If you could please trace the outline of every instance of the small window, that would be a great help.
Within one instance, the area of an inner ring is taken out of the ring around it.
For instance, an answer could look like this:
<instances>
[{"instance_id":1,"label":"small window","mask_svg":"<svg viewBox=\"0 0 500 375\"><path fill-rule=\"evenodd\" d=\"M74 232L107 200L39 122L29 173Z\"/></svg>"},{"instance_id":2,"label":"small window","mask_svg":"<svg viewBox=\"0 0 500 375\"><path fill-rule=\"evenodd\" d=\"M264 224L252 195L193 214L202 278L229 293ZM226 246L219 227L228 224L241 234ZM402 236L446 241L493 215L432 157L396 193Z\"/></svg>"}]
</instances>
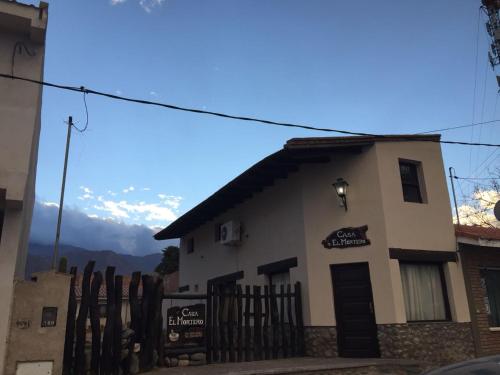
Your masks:
<instances>
[{"instance_id":1,"label":"small window","mask_svg":"<svg viewBox=\"0 0 500 375\"><path fill-rule=\"evenodd\" d=\"M189 240L188 238L187 245L187 253L193 253L194 251L194 238L190 238Z\"/></svg>"},{"instance_id":2,"label":"small window","mask_svg":"<svg viewBox=\"0 0 500 375\"><path fill-rule=\"evenodd\" d=\"M276 287L276 291L279 292L281 285L284 285L285 291L288 284L290 284L290 275L289 271L284 271L286 272L275 273L269 274L268 277L269 281L269 285L272 286L274 285Z\"/></svg>"},{"instance_id":3,"label":"small window","mask_svg":"<svg viewBox=\"0 0 500 375\"><path fill-rule=\"evenodd\" d=\"M488 318L490 327L500 327L500 269L485 269L481 270L481 279L484 280L484 284L486 291L487 300L485 301Z\"/></svg>"},{"instance_id":4,"label":"small window","mask_svg":"<svg viewBox=\"0 0 500 375\"><path fill-rule=\"evenodd\" d=\"M418 163L405 161L399 161L400 172L403 192L404 202L410 202L421 203L423 202L422 197L419 178Z\"/></svg>"},{"instance_id":5,"label":"small window","mask_svg":"<svg viewBox=\"0 0 500 375\"><path fill-rule=\"evenodd\" d=\"M449 310L445 287L444 276L441 264L431 263L401 263L400 266L403 290L407 321L438 321L449 320Z\"/></svg>"}]
</instances>

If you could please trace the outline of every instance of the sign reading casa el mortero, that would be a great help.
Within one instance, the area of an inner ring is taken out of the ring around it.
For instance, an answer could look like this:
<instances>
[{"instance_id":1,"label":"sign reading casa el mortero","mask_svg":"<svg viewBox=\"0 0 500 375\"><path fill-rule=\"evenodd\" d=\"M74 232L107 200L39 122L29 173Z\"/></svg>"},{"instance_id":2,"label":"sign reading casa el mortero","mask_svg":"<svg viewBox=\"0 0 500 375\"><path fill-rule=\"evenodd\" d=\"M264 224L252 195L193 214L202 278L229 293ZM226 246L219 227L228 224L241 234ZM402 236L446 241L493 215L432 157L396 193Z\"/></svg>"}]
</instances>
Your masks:
<instances>
[{"instance_id":1,"label":"sign reading casa el mortero","mask_svg":"<svg viewBox=\"0 0 500 375\"><path fill-rule=\"evenodd\" d=\"M358 247L370 245L370 240L367 238L366 233L368 229L367 225L359 227L348 227L339 229L334 231L329 235L322 242L323 246L328 249L335 248L339 248Z\"/></svg>"},{"instance_id":2,"label":"sign reading casa el mortero","mask_svg":"<svg viewBox=\"0 0 500 375\"><path fill-rule=\"evenodd\" d=\"M205 304L194 304L196 305L182 306L175 306L167 309L167 328L166 337L167 347L177 348L184 347L195 347L204 345L205 335Z\"/></svg>"}]
</instances>

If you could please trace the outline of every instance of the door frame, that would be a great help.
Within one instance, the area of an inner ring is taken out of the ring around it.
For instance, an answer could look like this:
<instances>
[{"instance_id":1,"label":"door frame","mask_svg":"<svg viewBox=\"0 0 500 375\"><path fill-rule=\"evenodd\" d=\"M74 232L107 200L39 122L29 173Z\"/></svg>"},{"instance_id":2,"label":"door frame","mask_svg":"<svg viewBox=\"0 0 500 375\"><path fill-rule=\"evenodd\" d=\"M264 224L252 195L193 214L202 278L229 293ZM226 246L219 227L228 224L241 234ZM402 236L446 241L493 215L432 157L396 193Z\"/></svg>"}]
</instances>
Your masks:
<instances>
[{"instance_id":1,"label":"door frame","mask_svg":"<svg viewBox=\"0 0 500 375\"><path fill-rule=\"evenodd\" d=\"M334 268L347 268L348 266L361 265L365 265L368 272L368 278L371 303L373 307L373 314L372 312L373 320L374 332L373 332L376 343L375 348L375 357L380 357L380 347L378 337L378 327L376 323L376 319L374 303L372 286L370 272L370 266L368 261L363 261L359 262L352 262L346 263L330 264L330 276L332 284L333 299L336 325L337 333L337 341L338 353L339 357L343 357L342 339L342 321L338 318L342 315L339 312L340 307L336 300L336 287L334 277Z\"/></svg>"}]
</instances>

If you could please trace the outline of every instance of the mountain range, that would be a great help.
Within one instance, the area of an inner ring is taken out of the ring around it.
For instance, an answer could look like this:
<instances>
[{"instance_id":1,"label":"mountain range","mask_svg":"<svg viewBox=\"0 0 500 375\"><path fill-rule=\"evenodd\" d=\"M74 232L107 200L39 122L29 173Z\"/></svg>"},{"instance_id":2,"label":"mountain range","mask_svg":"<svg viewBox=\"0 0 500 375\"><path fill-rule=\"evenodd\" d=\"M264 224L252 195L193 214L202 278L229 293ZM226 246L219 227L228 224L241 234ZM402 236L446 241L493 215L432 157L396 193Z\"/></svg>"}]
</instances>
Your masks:
<instances>
[{"instance_id":1,"label":"mountain range","mask_svg":"<svg viewBox=\"0 0 500 375\"><path fill-rule=\"evenodd\" d=\"M161 262L162 256L162 252L141 256L137 256L117 253L111 250L91 250L70 245L61 244L59 247L59 257L63 256L67 258L68 272L71 266L76 266L79 273L83 272L85 266L91 259L96 262L94 270L104 271L108 265L116 267L115 274L130 275L135 271L139 271L142 273L149 273L153 272L156 266ZM53 249L53 245L48 245L36 243L30 243L25 274L26 278L30 278L32 273L48 270L51 268Z\"/></svg>"}]
</instances>

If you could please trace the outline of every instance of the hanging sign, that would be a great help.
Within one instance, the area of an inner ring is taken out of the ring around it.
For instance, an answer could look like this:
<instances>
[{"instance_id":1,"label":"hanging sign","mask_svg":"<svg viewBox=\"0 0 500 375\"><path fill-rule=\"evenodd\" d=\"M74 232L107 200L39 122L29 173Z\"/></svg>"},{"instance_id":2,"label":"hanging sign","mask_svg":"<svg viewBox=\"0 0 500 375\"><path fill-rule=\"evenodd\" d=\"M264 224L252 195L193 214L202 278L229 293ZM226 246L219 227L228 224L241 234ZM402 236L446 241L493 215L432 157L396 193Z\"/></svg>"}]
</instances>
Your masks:
<instances>
[{"instance_id":1,"label":"hanging sign","mask_svg":"<svg viewBox=\"0 0 500 375\"><path fill-rule=\"evenodd\" d=\"M369 226L365 225L360 227L348 227L339 229L334 231L329 235L322 242L323 246L328 249L335 248L339 248L358 247L370 245L370 240L366 236L366 232Z\"/></svg>"},{"instance_id":2,"label":"hanging sign","mask_svg":"<svg viewBox=\"0 0 500 375\"><path fill-rule=\"evenodd\" d=\"M184 306L180 307L176 306L172 307L167 310L167 326L166 339L167 347L180 347L203 346L205 337L205 304L197 304L195 305Z\"/></svg>"}]
</instances>

